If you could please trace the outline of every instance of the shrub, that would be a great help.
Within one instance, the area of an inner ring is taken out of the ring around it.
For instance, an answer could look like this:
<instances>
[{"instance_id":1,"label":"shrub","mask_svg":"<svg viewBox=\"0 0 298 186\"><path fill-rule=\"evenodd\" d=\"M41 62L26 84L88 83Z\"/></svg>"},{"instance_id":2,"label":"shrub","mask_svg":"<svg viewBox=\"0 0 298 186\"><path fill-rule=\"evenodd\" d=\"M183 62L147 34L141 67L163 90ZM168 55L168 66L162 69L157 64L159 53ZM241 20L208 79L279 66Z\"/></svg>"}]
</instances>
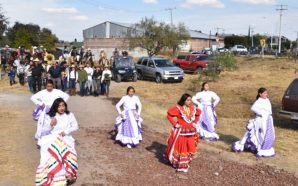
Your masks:
<instances>
[{"instance_id":1,"label":"shrub","mask_svg":"<svg viewBox=\"0 0 298 186\"><path fill-rule=\"evenodd\" d=\"M237 69L237 63L236 59L234 55L230 53L218 53L214 54L214 56L215 62L221 65L222 65L223 69L225 70L232 71L236 69Z\"/></svg>"}]
</instances>

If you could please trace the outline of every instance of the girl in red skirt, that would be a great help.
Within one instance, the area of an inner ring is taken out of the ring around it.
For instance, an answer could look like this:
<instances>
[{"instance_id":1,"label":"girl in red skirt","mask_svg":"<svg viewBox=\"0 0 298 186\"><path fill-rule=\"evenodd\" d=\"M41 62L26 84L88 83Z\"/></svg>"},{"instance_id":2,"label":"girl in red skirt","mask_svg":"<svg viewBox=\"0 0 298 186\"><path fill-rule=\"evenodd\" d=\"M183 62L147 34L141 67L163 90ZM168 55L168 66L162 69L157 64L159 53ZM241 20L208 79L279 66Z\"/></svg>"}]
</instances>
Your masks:
<instances>
[{"instance_id":1,"label":"girl in red skirt","mask_svg":"<svg viewBox=\"0 0 298 186\"><path fill-rule=\"evenodd\" d=\"M190 161L192 160L197 148L198 141L198 137L196 129L196 124L199 118L201 110L197 109L192 102L192 97L188 94L183 94L177 106L173 107L168 110L167 117L173 126L170 136L168 140L168 146L165 153L166 157L177 171L186 172L188 171Z\"/></svg>"}]
</instances>

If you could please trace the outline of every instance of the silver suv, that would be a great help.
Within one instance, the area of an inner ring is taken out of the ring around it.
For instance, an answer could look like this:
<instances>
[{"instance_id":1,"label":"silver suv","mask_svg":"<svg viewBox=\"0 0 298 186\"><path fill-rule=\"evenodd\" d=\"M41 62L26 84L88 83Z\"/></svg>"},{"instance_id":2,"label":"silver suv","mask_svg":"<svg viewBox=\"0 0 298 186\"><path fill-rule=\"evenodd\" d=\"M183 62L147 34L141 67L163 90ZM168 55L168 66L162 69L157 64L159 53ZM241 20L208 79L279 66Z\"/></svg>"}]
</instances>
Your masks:
<instances>
[{"instance_id":1,"label":"silver suv","mask_svg":"<svg viewBox=\"0 0 298 186\"><path fill-rule=\"evenodd\" d=\"M154 57L143 57L138 60L136 67L138 76L138 79L142 79L147 78L155 79L156 83L166 82L167 81L182 82L184 78L184 73L182 69L174 65L168 60L164 58Z\"/></svg>"}]
</instances>

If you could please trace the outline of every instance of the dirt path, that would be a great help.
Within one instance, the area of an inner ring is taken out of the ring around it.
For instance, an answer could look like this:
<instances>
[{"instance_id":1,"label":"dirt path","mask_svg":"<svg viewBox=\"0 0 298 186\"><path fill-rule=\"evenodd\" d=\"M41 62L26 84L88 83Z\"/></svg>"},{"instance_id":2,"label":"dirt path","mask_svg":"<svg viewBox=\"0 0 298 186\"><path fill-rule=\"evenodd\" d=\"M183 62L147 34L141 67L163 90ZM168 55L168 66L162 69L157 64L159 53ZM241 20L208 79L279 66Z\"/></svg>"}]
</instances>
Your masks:
<instances>
[{"instance_id":1,"label":"dirt path","mask_svg":"<svg viewBox=\"0 0 298 186\"><path fill-rule=\"evenodd\" d=\"M165 148L165 142L168 136L166 134L155 132L150 128L150 123L144 123L144 142L137 149L128 149L114 143L114 137L113 126L116 115L114 104L118 98L108 100L104 98L85 97L83 98L77 96L71 98L69 102L69 108L75 115L80 125L80 129L74 136L79 157L79 172L78 179L75 185L87 186L92 185L178 185L186 184L239 185L298 185L298 179L291 174L263 165L245 165L237 163L229 159L217 152L208 150L207 151L203 144L199 150L198 158L193 161L191 165L190 172L186 174L177 174L173 168L162 159L162 154ZM0 93L0 102L3 107L0 110L0 136L2 140L0 148L0 161L1 165L0 174L0 185L6 186L17 185L26 186L34 185L34 173L39 161L39 153L36 149L33 137L36 125L31 118L31 112L34 107L29 98L30 94L6 94Z\"/></svg>"}]
</instances>

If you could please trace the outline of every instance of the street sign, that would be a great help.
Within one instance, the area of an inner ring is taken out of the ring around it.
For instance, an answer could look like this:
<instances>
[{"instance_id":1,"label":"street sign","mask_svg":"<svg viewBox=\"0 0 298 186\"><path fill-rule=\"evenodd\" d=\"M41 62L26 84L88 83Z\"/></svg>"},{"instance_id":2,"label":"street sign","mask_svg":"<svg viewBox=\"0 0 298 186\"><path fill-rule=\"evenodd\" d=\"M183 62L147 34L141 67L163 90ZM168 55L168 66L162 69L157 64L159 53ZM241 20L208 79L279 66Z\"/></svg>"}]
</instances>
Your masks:
<instances>
[{"instance_id":1,"label":"street sign","mask_svg":"<svg viewBox=\"0 0 298 186\"><path fill-rule=\"evenodd\" d=\"M266 44L266 40L265 39L261 39L260 42L261 47L264 48L265 48Z\"/></svg>"}]
</instances>

